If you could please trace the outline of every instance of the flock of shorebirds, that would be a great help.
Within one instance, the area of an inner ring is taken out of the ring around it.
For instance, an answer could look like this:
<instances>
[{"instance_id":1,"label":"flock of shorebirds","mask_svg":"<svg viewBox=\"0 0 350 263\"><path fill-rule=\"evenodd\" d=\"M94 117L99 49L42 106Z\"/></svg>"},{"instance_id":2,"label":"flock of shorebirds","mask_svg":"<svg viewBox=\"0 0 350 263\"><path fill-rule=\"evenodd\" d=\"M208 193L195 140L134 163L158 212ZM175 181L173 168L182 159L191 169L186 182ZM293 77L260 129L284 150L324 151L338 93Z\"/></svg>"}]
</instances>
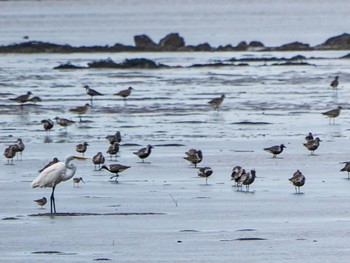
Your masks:
<instances>
[{"instance_id":1,"label":"flock of shorebirds","mask_svg":"<svg viewBox=\"0 0 350 263\"><path fill-rule=\"evenodd\" d=\"M59 161L56 157L44 167L39 170L40 174L32 183L32 187L52 187L51 200L51 213L56 213L54 194L56 185L73 177L77 168L69 162L75 159L80 160L85 160L84 154L89 146L88 142L84 142L77 145L75 151L83 156L68 155L64 161ZM248 193L250 185L255 181L256 175L256 170L247 171L240 166L235 166L232 170L231 179L235 184L237 191L242 191L243 185ZM106 165L104 164L106 160L102 152L98 152L92 159L95 169L102 170L106 170L112 174L111 179L115 178L115 182L118 182L119 174L131 167L117 163ZM86 103L85 105L72 108L69 111L78 115L81 122L82 117L92 105L94 96L102 96L103 94L85 85L86 93L90 96L91 104ZM21 138L19 138L16 143L8 146L4 151L4 155L7 159L7 164L13 164L13 160L17 153L21 156L25 146ZM121 140L121 135L118 130L116 134L105 136L110 144L107 151L112 161L116 157L119 152L119 147ZM190 149L183 158L188 161L196 168L199 163L203 160L202 150ZM304 146L314 155L319 146L321 141L319 137L314 138L311 132L305 138ZM305 184L306 178L298 169L289 180L295 187L296 193L301 194L300 188ZM22 105L27 102L38 102L42 100L38 97L29 97L33 94L30 91L25 94L12 99ZM142 164L146 158L149 157L154 147L150 145L133 153L142 160ZM265 148L263 150L272 154L274 159L281 154L286 146L283 144ZM337 108L321 113L330 118L330 124L335 122L335 118L339 116L342 108L343 107L339 106ZM205 178L207 186L208 179L213 173L212 167L198 167L198 176ZM209 101L208 104L218 111L225 98L224 93L222 95ZM67 129L74 121L63 118L57 117L55 119L57 124ZM54 122L50 119L44 119L41 122L45 131L49 133L54 126ZM133 88L130 87L115 94L125 99L131 95ZM333 89L337 89L340 80L337 75L330 85ZM74 187L79 187L80 182L85 183L82 177L73 178ZM42 207L47 203L47 199L45 197L33 201ZM340 171L347 171L350 180L350 162L345 162L345 166Z\"/></svg>"}]
</instances>

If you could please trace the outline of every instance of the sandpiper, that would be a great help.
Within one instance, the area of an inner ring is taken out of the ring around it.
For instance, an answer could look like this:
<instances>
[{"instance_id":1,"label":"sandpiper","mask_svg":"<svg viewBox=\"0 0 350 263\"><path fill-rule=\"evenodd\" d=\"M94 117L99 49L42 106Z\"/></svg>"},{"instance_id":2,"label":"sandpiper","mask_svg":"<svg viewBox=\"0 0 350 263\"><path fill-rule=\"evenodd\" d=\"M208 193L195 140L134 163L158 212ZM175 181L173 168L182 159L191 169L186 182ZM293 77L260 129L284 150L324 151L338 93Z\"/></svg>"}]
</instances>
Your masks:
<instances>
[{"instance_id":1,"label":"sandpiper","mask_svg":"<svg viewBox=\"0 0 350 263\"><path fill-rule=\"evenodd\" d=\"M129 89L118 91L120 92L113 94L115 95L123 97L123 98L125 101L127 97L131 95L132 90L135 90L131 87L127 88Z\"/></svg>"},{"instance_id":2,"label":"sandpiper","mask_svg":"<svg viewBox=\"0 0 350 263\"><path fill-rule=\"evenodd\" d=\"M47 168L48 167L60 161L59 160L57 157L54 157L52 161L51 161L38 171L41 172Z\"/></svg>"},{"instance_id":3,"label":"sandpiper","mask_svg":"<svg viewBox=\"0 0 350 263\"><path fill-rule=\"evenodd\" d=\"M33 201L35 202L42 207L39 208L43 209L43 207L47 202L47 201L46 197L43 197L43 198L35 200Z\"/></svg>"},{"instance_id":4,"label":"sandpiper","mask_svg":"<svg viewBox=\"0 0 350 263\"><path fill-rule=\"evenodd\" d=\"M89 85L85 85L84 87L86 90L86 92L89 96L90 94L91 99L90 97L91 107L93 104L93 97L96 96L103 96L103 94L95 90L90 88Z\"/></svg>"},{"instance_id":5,"label":"sandpiper","mask_svg":"<svg viewBox=\"0 0 350 263\"><path fill-rule=\"evenodd\" d=\"M80 122L82 122L82 115L84 115L88 110L90 106L91 105L87 103L83 106L79 106L69 109L69 111L74 113L78 115Z\"/></svg>"},{"instance_id":6,"label":"sandpiper","mask_svg":"<svg viewBox=\"0 0 350 263\"><path fill-rule=\"evenodd\" d=\"M307 142L313 140L314 138L312 133L310 131L309 133L305 138L305 139Z\"/></svg>"},{"instance_id":7,"label":"sandpiper","mask_svg":"<svg viewBox=\"0 0 350 263\"><path fill-rule=\"evenodd\" d=\"M289 180L295 187L296 193L298 194L302 193L300 191L300 187L304 185L306 180L305 176L298 170L297 170Z\"/></svg>"},{"instance_id":8,"label":"sandpiper","mask_svg":"<svg viewBox=\"0 0 350 263\"><path fill-rule=\"evenodd\" d=\"M350 179L350 162L345 162L344 161L345 165L340 171L342 172L346 171L348 174L348 179Z\"/></svg>"},{"instance_id":9,"label":"sandpiper","mask_svg":"<svg viewBox=\"0 0 350 263\"><path fill-rule=\"evenodd\" d=\"M236 184L235 185L237 188L240 187L240 179L243 174L245 174L245 170L240 166L235 166L232 170L231 176L231 180L234 181L235 181Z\"/></svg>"},{"instance_id":10,"label":"sandpiper","mask_svg":"<svg viewBox=\"0 0 350 263\"><path fill-rule=\"evenodd\" d=\"M27 102L29 99L30 95L32 95L31 91L28 91L26 94L22 95L19 96L14 98L10 98L10 100L14 101L21 104L21 108L23 107L23 103Z\"/></svg>"},{"instance_id":11,"label":"sandpiper","mask_svg":"<svg viewBox=\"0 0 350 263\"><path fill-rule=\"evenodd\" d=\"M67 127L75 123L74 121L63 118L57 117L53 118L56 120L57 124L58 124L63 127L64 127L66 132L67 132Z\"/></svg>"},{"instance_id":12,"label":"sandpiper","mask_svg":"<svg viewBox=\"0 0 350 263\"><path fill-rule=\"evenodd\" d=\"M281 154L284 148L288 148L283 144L279 145L266 148L263 149L268 152L273 154L273 158L276 158L277 155Z\"/></svg>"},{"instance_id":13,"label":"sandpiper","mask_svg":"<svg viewBox=\"0 0 350 263\"><path fill-rule=\"evenodd\" d=\"M85 183L82 177L76 177L74 178L73 179L73 187L78 187L79 189L79 183L81 182Z\"/></svg>"},{"instance_id":14,"label":"sandpiper","mask_svg":"<svg viewBox=\"0 0 350 263\"><path fill-rule=\"evenodd\" d=\"M48 133L50 133L50 131L54 126L54 122L50 119L43 119L41 122L43 125L44 130Z\"/></svg>"},{"instance_id":15,"label":"sandpiper","mask_svg":"<svg viewBox=\"0 0 350 263\"><path fill-rule=\"evenodd\" d=\"M239 180L239 183L241 183L241 185L245 185L246 187L246 192L249 192L249 186L255 181L256 175L256 171L254 170L252 170L248 173L246 173L242 174L242 175Z\"/></svg>"},{"instance_id":16,"label":"sandpiper","mask_svg":"<svg viewBox=\"0 0 350 263\"><path fill-rule=\"evenodd\" d=\"M116 160L116 156L119 151L119 143L117 142L115 142L111 145L110 145L107 151L107 152L110 156L110 160L112 160L113 155L114 156Z\"/></svg>"},{"instance_id":17,"label":"sandpiper","mask_svg":"<svg viewBox=\"0 0 350 263\"><path fill-rule=\"evenodd\" d=\"M210 167L202 167L200 168L199 168L198 172L198 176L203 177L206 179L206 186L207 184L208 177L212 175L213 171Z\"/></svg>"},{"instance_id":18,"label":"sandpiper","mask_svg":"<svg viewBox=\"0 0 350 263\"><path fill-rule=\"evenodd\" d=\"M34 103L35 105L37 102L41 102L42 100L40 97L36 96L33 97L27 100Z\"/></svg>"},{"instance_id":19,"label":"sandpiper","mask_svg":"<svg viewBox=\"0 0 350 263\"><path fill-rule=\"evenodd\" d=\"M120 143L121 141L121 133L119 131L115 131L117 132L113 135L107 135L106 138L109 142L111 145L115 142L116 142Z\"/></svg>"},{"instance_id":20,"label":"sandpiper","mask_svg":"<svg viewBox=\"0 0 350 263\"><path fill-rule=\"evenodd\" d=\"M104 164L105 160L105 158L102 153L103 152L98 152L94 157L93 155L92 161L95 167L95 171L96 170L96 166L98 166L99 169L100 167L100 166Z\"/></svg>"},{"instance_id":21,"label":"sandpiper","mask_svg":"<svg viewBox=\"0 0 350 263\"><path fill-rule=\"evenodd\" d=\"M76 145L76 151L80 153L82 153L83 157L87 149L87 145L88 146L90 145L86 142L83 142L83 143Z\"/></svg>"},{"instance_id":22,"label":"sandpiper","mask_svg":"<svg viewBox=\"0 0 350 263\"><path fill-rule=\"evenodd\" d=\"M25 149L25 146L21 138L18 138L15 144L14 144L10 146L17 154L18 152L21 157L21 161L22 159L22 153Z\"/></svg>"},{"instance_id":23,"label":"sandpiper","mask_svg":"<svg viewBox=\"0 0 350 263\"><path fill-rule=\"evenodd\" d=\"M201 162L203 158L202 152L201 150L191 149L185 153L187 156L183 158L193 164L196 169L197 165L197 164Z\"/></svg>"},{"instance_id":24,"label":"sandpiper","mask_svg":"<svg viewBox=\"0 0 350 263\"><path fill-rule=\"evenodd\" d=\"M142 163L144 163L144 159L148 157L151 153L151 149L155 148L151 145L149 145L145 148L143 148L137 151L138 152L133 152L133 154L137 155L141 160L142 158Z\"/></svg>"},{"instance_id":25,"label":"sandpiper","mask_svg":"<svg viewBox=\"0 0 350 263\"><path fill-rule=\"evenodd\" d=\"M110 179L116 177L115 181L118 182L119 173L123 172L125 170L130 168L130 166L127 166L119 164L112 164L108 166L104 165L100 168L100 170L104 169L114 174Z\"/></svg>"},{"instance_id":26,"label":"sandpiper","mask_svg":"<svg viewBox=\"0 0 350 263\"><path fill-rule=\"evenodd\" d=\"M335 89L336 90L339 84L339 76L335 76L335 79L331 82L330 87L331 85L332 89Z\"/></svg>"},{"instance_id":27,"label":"sandpiper","mask_svg":"<svg viewBox=\"0 0 350 263\"><path fill-rule=\"evenodd\" d=\"M329 120L329 124L331 124L331 120L333 119L333 124L335 124L335 118L339 116L342 108L343 107L339 106L335 109L334 109L321 113L324 115L330 118Z\"/></svg>"},{"instance_id":28,"label":"sandpiper","mask_svg":"<svg viewBox=\"0 0 350 263\"><path fill-rule=\"evenodd\" d=\"M321 141L319 137L316 137L314 140L310 140L303 144L310 152L311 150L311 155L314 155L314 151L318 149L319 146Z\"/></svg>"},{"instance_id":29,"label":"sandpiper","mask_svg":"<svg viewBox=\"0 0 350 263\"><path fill-rule=\"evenodd\" d=\"M14 147L11 146L7 147L4 151L4 155L7 159L7 164L12 165L13 165L13 158L15 157L16 153L16 151L12 148Z\"/></svg>"},{"instance_id":30,"label":"sandpiper","mask_svg":"<svg viewBox=\"0 0 350 263\"><path fill-rule=\"evenodd\" d=\"M223 103L225 96L226 95L222 94L221 97L217 98L215 98L211 100L208 102L215 110L219 111L219 108L222 103Z\"/></svg>"}]
</instances>

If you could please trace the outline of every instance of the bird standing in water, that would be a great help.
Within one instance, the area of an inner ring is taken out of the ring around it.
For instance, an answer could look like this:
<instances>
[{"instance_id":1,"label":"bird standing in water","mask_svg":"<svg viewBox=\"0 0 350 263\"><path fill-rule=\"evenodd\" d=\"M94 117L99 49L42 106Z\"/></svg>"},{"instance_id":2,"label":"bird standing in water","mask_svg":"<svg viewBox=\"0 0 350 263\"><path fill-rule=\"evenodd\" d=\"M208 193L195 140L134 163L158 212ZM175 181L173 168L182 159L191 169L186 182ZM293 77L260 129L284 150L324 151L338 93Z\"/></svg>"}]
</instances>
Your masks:
<instances>
[{"instance_id":1,"label":"bird standing in water","mask_svg":"<svg viewBox=\"0 0 350 263\"><path fill-rule=\"evenodd\" d=\"M56 120L57 124L58 124L63 127L65 128L65 132L67 133L67 127L75 123L74 121L63 118L57 117L53 118Z\"/></svg>"},{"instance_id":2,"label":"bird standing in water","mask_svg":"<svg viewBox=\"0 0 350 263\"><path fill-rule=\"evenodd\" d=\"M210 106L211 105L216 111L219 111L219 108L222 103L223 103L225 96L226 95L222 94L221 97L217 98L215 98L211 100L208 102Z\"/></svg>"},{"instance_id":3,"label":"bird standing in water","mask_svg":"<svg viewBox=\"0 0 350 263\"><path fill-rule=\"evenodd\" d=\"M281 154L284 148L288 148L283 144L279 145L266 148L263 149L268 152L273 154L273 158L276 158L277 155Z\"/></svg>"},{"instance_id":4,"label":"bird standing in water","mask_svg":"<svg viewBox=\"0 0 350 263\"><path fill-rule=\"evenodd\" d=\"M54 126L54 122L50 119L43 119L41 122L43 125L44 130L45 130L49 135L51 130Z\"/></svg>"},{"instance_id":5,"label":"bird standing in water","mask_svg":"<svg viewBox=\"0 0 350 263\"><path fill-rule=\"evenodd\" d=\"M80 153L82 153L83 157L87 149L87 145L88 146L90 145L86 142L83 142L83 143L76 145L76 151Z\"/></svg>"},{"instance_id":6,"label":"bird standing in water","mask_svg":"<svg viewBox=\"0 0 350 263\"><path fill-rule=\"evenodd\" d=\"M204 177L206 180L206 186L207 184L208 177L212 175L213 171L210 167L202 167L200 168L199 168L198 172L198 176L200 177Z\"/></svg>"},{"instance_id":7,"label":"bird standing in water","mask_svg":"<svg viewBox=\"0 0 350 263\"><path fill-rule=\"evenodd\" d=\"M51 187L52 191L50 199L50 208L51 214L56 213L55 200L54 194L56 186L60 183L66 181L70 179L75 175L77 167L73 164L69 163L73 160L84 160L87 158L72 155L68 155L65 159L65 161L56 163L50 166L44 170L33 180L31 184L32 188L41 187Z\"/></svg>"},{"instance_id":8,"label":"bird standing in water","mask_svg":"<svg viewBox=\"0 0 350 263\"><path fill-rule=\"evenodd\" d=\"M43 197L43 198L35 200L33 201L35 202L42 207L40 208L43 209L43 207L47 202L47 201L46 197Z\"/></svg>"},{"instance_id":9,"label":"bird standing in water","mask_svg":"<svg viewBox=\"0 0 350 263\"><path fill-rule=\"evenodd\" d=\"M23 104L27 102L28 102L30 95L32 95L31 91L28 91L26 94L18 96L19 97L11 98L10 100L14 101L21 104L21 109L23 108Z\"/></svg>"},{"instance_id":10,"label":"bird standing in water","mask_svg":"<svg viewBox=\"0 0 350 263\"><path fill-rule=\"evenodd\" d=\"M85 85L84 87L86 90L86 92L89 96L90 94L91 99L90 97L91 107L93 106L93 97L96 96L103 96L103 94L95 90L90 88L89 85Z\"/></svg>"},{"instance_id":11,"label":"bird standing in water","mask_svg":"<svg viewBox=\"0 0 350 263\"><path fill-rule=\"evenodd\" d=\"M125 170L130 168L130 166L127 166L119 164L112 164L108 166L104 165L100 168L100 170L104 169L114 174L110 179L116 177L115 182L118 182L119 174L119 173L124 171Z\"/></svg>"},{"instance_id":12,"label":"bird standing in water","mask_svg":"<svg viewBox=\"0 0 350 263\"><path fill-rule=\"evenodd\" d=\"M342 108L343 107L339 106L335 109L334 109L321 113L324 115L330 118L329 120L329 124L331 124L331 120L333 119L333 124L335 124L335 118L339 116Z\"/></svg>"},{"instance_id":13,"label":"bird standing in water","mask_svg":"<svg viewBox=\"0 0 350 263\"><path fill-rule=\"evenodd\" d=\"M103 152L98 152L94 157L93 155L92 161L95 166L95 171L96 169L97 164L99 169L100 167L100 166L104 164L105 160L105 158L102 153Z\"/></svg>"},{"instance_id":14,"label":"bird standing in water","mask_svg":"<svg viewBox=\"0 0 350 263\"><path fill-rule=\"evenodd\" d=\"M79 183L81 182L85 183L82 177L75 177L77 178L73 178L73 185L74 187L78 187L79 189Z\"/></svg>"},{"instance_id":15,"label":"bird standing in water","mask_svg":"<svg viewBox=\"0 0 350 263\"><path fill-rule=\"evenodd\" d=\"M88 110L90 106L91 105L87 103L83 106L79 106L69 109L69 111L74 113L78 115L80 122L84 122L82 120L82 115L84 115Z\"/></svg>"},{"instance_id":16,"label":"bird standing in water","mask_svg":"<svg viewBox=\"0 0 350 263\"><path fill-rule=\"evenodd\" d=\"M142 163L144 163L144 159L148 157L151 153L151 149L155 148L151 145L149 145L146 147L141 149L136 152L133 152L133 154L137 155L141 160L142 158Z\"/></svg>"},{"instance_id":17,"label":"bird standing in water","mask_svg":"<svg viewBox=\"0 0 350 263\"><path fill-rule=\"evenodd\" d=\"M297 194L301 194L300 189L305 183L306 179L304 175L298 169L289 180L295 187L295 189Z\"/></svg>"},{"instance_id":18,"label":"bird standing in water","mask_svg":"<svg viewBox=\"0 0 350 263\"><path fill-rule=\"evenodd\" d=\"M135 90L131 87L127 88L129 89L119 91L119 92L114 94L114 95L121 96L125 102L126 100L126 98L131 95L132 90Z\"/></svg>"},{"instance_id":19,"label":"bird standing in water","mask_svg":"<svg viewBox=\"0 0 350 263\"><path fill-rule=\"evenodd\" d=\"M334 80L332 81L330 85L332 88L332 89L337 90L337 88L339 84L339 76L336 76Z\"/></svg>"},{"instance_id":20,"label":"bird standing in water","mask_svg":"<svg viewBox=\"0 0 350 263\"><path fill-rule=\"evenodd\" d=\"M197 164L201 162L203 158L202 152L201 150L191 149L185 153L187 156L183 158L193 164L196 169L197 165Z\"/></svg>"}]
</instances>

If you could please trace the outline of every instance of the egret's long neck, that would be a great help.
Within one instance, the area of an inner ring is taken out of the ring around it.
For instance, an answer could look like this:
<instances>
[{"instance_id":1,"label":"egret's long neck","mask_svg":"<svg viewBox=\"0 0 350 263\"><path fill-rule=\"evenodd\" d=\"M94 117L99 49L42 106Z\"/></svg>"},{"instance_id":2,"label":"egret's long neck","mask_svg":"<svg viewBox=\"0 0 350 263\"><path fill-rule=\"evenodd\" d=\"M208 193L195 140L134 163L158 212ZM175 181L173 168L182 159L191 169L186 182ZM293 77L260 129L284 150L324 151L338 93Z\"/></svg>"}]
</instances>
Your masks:
<instances>
[{"instance_id":1,"label":"egret's long neck","mask_svg":"<svg viewBox=\"0 0 350 263\"><path fill-rule=\"evenodd\" d=\"M65 164L66 168L66 172L64 176L63 174L63 181L69 180L69 179L73 177L76 171L76 166L73 166L75 165L68 163L72 160L66 160Z\"/></svg>"}]
</instances>

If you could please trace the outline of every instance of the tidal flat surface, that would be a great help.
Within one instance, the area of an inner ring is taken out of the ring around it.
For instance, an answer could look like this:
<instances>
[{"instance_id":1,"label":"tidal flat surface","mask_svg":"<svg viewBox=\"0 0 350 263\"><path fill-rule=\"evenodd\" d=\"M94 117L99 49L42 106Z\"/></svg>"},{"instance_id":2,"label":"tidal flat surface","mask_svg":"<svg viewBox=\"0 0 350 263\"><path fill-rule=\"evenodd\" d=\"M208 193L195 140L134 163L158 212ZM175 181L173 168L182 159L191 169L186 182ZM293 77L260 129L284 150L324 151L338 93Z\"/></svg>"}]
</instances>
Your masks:
<instances>
[{"instance_id":1,"label":"tidal flat surface","mask_svg":"<svg viewBox=\"0 0 350 263\"><path fill-rule=\"evenodd\" d=\"M349 60L339 58L348 52L329 52L216 53L58 54L2 55L0 73L0 139L2 151L20 137L26 145L22 160L14 159L14 165L9 165L3 156L0 175L0 232L0 250L2 260L9 262L82 262L104 260L128 262L226 262L230 260L256 262L346 262L350 255L348 244L350 220L348 201L350 196L348 175L338 171L344 166L340 162L349 161L349 99L348 84L350 79ZM30 183L38 174L38 170L54 157L63 160L66 155L75 153L75 145L84 141L90 144L85 156L91 158L99 151L104 152L108 164L118 162L132 167L122 173L117 184L111 180L108 171L95 171L91 159L73 162L78 166L76 177L83 177L85 182L74 188L71 180L56 187L56 203L58 215L50 217L48 204L42 209L32 201L45 196L49 198L52 189L31 189ZM118 62L128 58L143 57L175 67L170 69L148 70L84 69L78 70L53 70L56 65L68 62L84 66L91 61L109 57ZM231 58L260 57L290 57L303 54L310 66L274 66L266 62L252 62L245 66L186 68L192 64L225 61ZM257 177L249 193L238 192L230 180L231 169L237 165L256 170ZM207 184L183 157L189 148L202 149L204 158L200 166L210 166L214 171ZM93 107L83 117L83 122L68 109L90 103L90 97L85 93L84 84L105 94L93 100ZM58 116L77 121L66 131L56 125L49 135L45 133L40 122L43 118L52 118ZM106 152L109 145L105 137L118 131L122 134L121 149L117 161L110 161ZM304 138L310 131L323 140L314 157L303 147ZM298 168L307 178L301 194L297 194L288 180ZM28 91L41 98L43 102L28 103L22 107L9 99ZM132 152L151 143L155 148L144 165ZM321 113L340 105L344 108L332 126ZM283 143L288 147L276 160L262 148ZM206 102L223 94L227 95L218 113ZM130 86L135 89L126 102L113 94ZM338 91L332 90L329 85L335 75L341 76Z\"/></svg>"}]
</instances>

